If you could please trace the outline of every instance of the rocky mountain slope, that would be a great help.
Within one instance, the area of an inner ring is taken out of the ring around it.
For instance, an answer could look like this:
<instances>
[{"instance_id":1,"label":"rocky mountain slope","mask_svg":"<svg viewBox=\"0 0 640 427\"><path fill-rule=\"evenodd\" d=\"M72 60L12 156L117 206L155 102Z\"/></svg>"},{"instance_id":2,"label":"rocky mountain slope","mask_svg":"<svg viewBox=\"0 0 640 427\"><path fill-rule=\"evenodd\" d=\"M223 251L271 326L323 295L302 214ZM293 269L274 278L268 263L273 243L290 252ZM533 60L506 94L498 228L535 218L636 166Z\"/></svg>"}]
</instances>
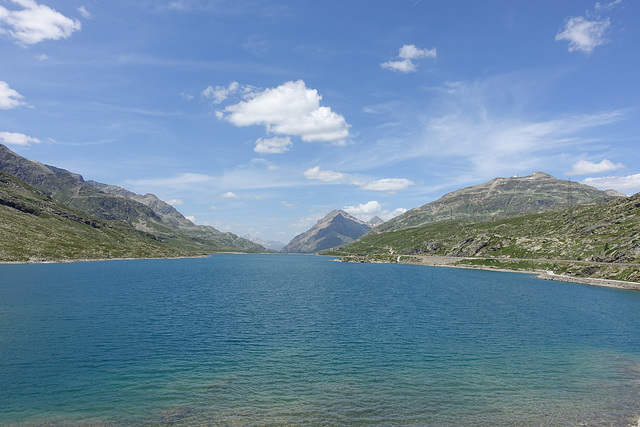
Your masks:
<instances>
[{"instance_id":1,"label":"rocky mountain slope","mask_svg":"<svg viewBox=\"0 0 640 427\"><path fill-rule=\"evenodd\" d=\"M50 198L44 193L5 172L0 170L0 261L15 262L55 261L81 259L138 258L192 256L201 253L180 249L161 241L154 236L140 231L125 222L103 220L67 206Z\"/></svg>"},{"instance_id":2,"label":"rocky mountain slope","mask_svg":"<svg viewBox=\"0 0 640 427\"><path fill-rule=\"evenodd\" d=\"M159 239L181 249L207 252L230 251L264 251L263 247L231 233L223 233L212 227L194 225L172 207L151 194L140 196L119 187L95 183L96 186L104 188L107 192L88 184L81 175L21 157L0 144L0 169L36 188L53 199L69 207L107 221L114 220L126 222L138 230L155 236Z\"/></svg>"},{"instance_id":3,"label":"rocky mountain slope","mask_svg":"<svg viewBox=\"0 0 640 427\"><path fill-rule=\"evenodd\" d=\"M483 222L458 220L437 222L421 226L370 235L334 250L329 254L348 256L353 260L397 262L399 257L405 260L415 259L419 263L421 257L471 257L463 264L482 265L513 269L546 270L582 277L594 277L623 280L640 281L640 193L630 197L619 198L605 204L589 204L577 205L558 210L527 214Z\"/></svg>"},{"instance_id":4,"label":"rocky mountain slope","mask_svg":"<svg viewBox=\"0 0 640 427\"><path fill-rule=\"evenodd\" d=\"M316 223L311 229L293 238L282 250L282 252L293 253L312 253L347 243L351 242L364 234L372 228L369 225L341 210L334 210Z\"/></svg>"},{"instance_id":5,"label":"rocky mountain slope","mask_svg":"<svg viewBox=\"0 0 640 427\"><path fill-rule=\"evenodd\" d=\"M486 183L465 188L449 193L437 200L408 211L403 214L388 221L372 230L369 235L382 232L399 230L436 222L458 220L484 221L528 213L576 205L595 203L605 203L620 197L620 193L608 193L580 183L557 179L545 173L536 172L524 177L496 178Z\"/></svg>"}]
</instances>

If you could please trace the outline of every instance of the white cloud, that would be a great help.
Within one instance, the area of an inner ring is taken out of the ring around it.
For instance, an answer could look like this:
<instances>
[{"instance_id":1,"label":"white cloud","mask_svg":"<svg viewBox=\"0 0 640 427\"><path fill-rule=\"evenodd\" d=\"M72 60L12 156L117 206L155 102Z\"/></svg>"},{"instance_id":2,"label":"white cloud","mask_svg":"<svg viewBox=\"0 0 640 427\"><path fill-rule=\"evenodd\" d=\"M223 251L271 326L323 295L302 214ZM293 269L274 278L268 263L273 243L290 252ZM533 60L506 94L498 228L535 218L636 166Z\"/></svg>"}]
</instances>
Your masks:
<instances>
[{"instance_id":1,"label":"white cloud","mask_svg":"<svg viewBox=\"0 0 640 427\"><path fill-rule=\"evenodd\" d=\"M599 2L595 4L595 11L598 12L602 10L610 10L616 6L617 5L622 3L622 0L617 0L604 4L599 3Z\"/></svg>"},{"instance_id":2,"label":"white cloud","mask_svg":"<svg viewBox=\"0 0 640 427\"><path fill-rule=\"evenodd\" d=\"M196 220L195 216L185 216L185 218L195 224Z\"/></svg>"},{"instance_id":3,"label":"white cloud","mask_svg":"<svg viewBox=\"0 0 640 427\"><path fill-rule=\"evenodd\" d=\"M381 64L381 68L390 69L394 71L397 71L405 73L409 73L417 70L416 66L411 60L405 59L406 60L394 61L388 61Z\"/></svg>"},{"instance_id":4,"label":"white cloud","mask_svg":"<svg viewBox=\"0 0 640 427\"><path fill-rule=\"evenodd\" d=\"M236 199L240 197L234 193L230 191L217 196L220 198L225 199Z\"/></svg>"},{"instance_id":5,"label":"white cloud","mask_svg":"<svg viewBox=\"0 0 640 427\"><path fill-rule=\"evenodd\" d=\"M386 179L381 179L360 185L362 189L372 191L398 191L406 189L410 186L416 184L412 181L404 178L390 178Z\"/></svg>"},{"instance_id":6,"label":"white cloud","mask_svg":"<svg viewBox=\"0 0 640 427\"><path fill-rule=\"evenodd\" d=\"M182 200L178 199L170 199L172 200L168 200L167 203L173 206L179 206L184 204L184 202Z\"/></svg>"},{"instance_id":7,"label":"white cloud","mask_svg":"<svg viewBox=\"0 0 640 427\"><path fill-rule=\"evenodd\" d=\"M21 10L10 10L0 5L0 34L6 34L13 38L20 44L26 45L35 44L47 39L56 40L69 37L73 32L81 29L81 25L80 21L69 18L56 11L47 6L36 3L34 0L11 0L11 2L21 7Z\"/></svg>"},{"instance_id":8,"label":"white cloud","mask_svg":"<svg viewBox=\"0 0 640 427\"><path fill-rule=\"evenodd\" d=\"M409 73L417 70L417 67L413 60L423 58L437 58L437 52L436 48L430 49L421 49L412 44L410 45L404 45L399 49L398 60L391 61L387 61L381 64L382 69L383 68L405 73Z\"/></svg>"},{"instance_id":9,"label":"white cloud","mask_svg":"<svg viewBox=\"0 0 640 427\"><path fill-rule=\"evenodd\" d=\"M364 215L373 216L381 212L383 206L377 201L370 201L364 204L360 204L353 206L344 206L343 210L352 215L356 216Z\"/></svg>"},{"instance_id":10,"label":"white cloud","mask_svg":"<svg viewBox=\"0 0 640 427\"><path fill-rule=\"evenodd\" d=\"M437 53L436 48L430 49L421 49L412 44L413 45L404 45L400 48L399 53L399 57L403 59L407 59L432 58L437 58Z\"/></svg>"},{"instance_id":11,"label":"white cloud","mask_svg":"<svg viewBox=\"0 0 640 427\"><path fill-rule=\"evenodd\" d=\"M555 41L564 40L570 41L568 49L570 52L577 51L581 51L588 54L592 52L595 47L605 44L608 40L605 37L605 33L611 23L609 19L589 21L583 17L573 17L567 20L563 29L555 35Z\"/></svg>"},{"instance_id":12,"label":"white cloud","mask_svg":"<svg viewBox=\"0 0 640 427\"><path fill-rule=\"evenodd\" d=\"M37 138L32 137L24 134L19 133L5 132L0 132L0 142L7 144L27 146L31 143L40 143L41 141Z\"/></svg>"},{"instance_id":13,"label":"white cloud","mask_svg":"<svg viewBox=\"0 0 640 427\"><path fill-rule=\"evenodd\" d=\"M366 221L375 216L377 216L386 221L407 211L405 208L398 208L392 211L384 210L381 204L377 201L370 201L364 204L360 204L353 206L345 206L343 210L352 215Z\"/></svg>"},{"instance_id":14,"label":"white cloud","mask_svg":"<svg viewBox=\"0 0 640 427\"><path fill-rule=\"evenodd\" d=\"M11 89L7 83L3 81L0 81L0 109L12 109L26 104L23 100L23 96L13 89Z\"/></svg>"},{"instance_id":15,"label":"white cloud","mask_svg":"<svg viewBox=\"0 0 640 427\"><path fill-rule=\"evenodd\" d=\"M600 163L595 163L590 161L584 160L579 160L572 166L572 170L565 175L586 175L606 172L620 169L624 168L624 165L620 163L616 164L604 158Z\"/></svg>"},{"instance_id":16,"label":"white cloud","mask_svg":"<svg viewBox=\"0 0 640 427\"><path fill-rule=\"evenodd\" d=\"M627 194L634 194L640 191L640 173L635 174L624 176L613 176L593 178L587 178L581 182L583 183L601 189L601 190L614 189Z\"/></svg>"},{"instance_id":17,"label":"white cloud","mask_svg":"<svg viewBox=\"0 0 640 427\"><path fill-rule=\"evenodd\" d=\"M212 99L214 104L218 104L226 100L230 96L236 93L240 90L240 86L238 82L232 81L227 87L221 86L217 86L215 87L209 86L202 92L202 96L209 99Z\"/></svg>"},{"instance_id":18,"label":"white cloud","mask_svg":"<svg viewBox=\"0 0 640 427\"><path fill-rule=\"evenodd\" d=\"M316 90L307 88L303 80L287 82L280 86L259 92L253 92L247 95L247 100L228 106L222 111L217 111L217 116L237 126L265 125L267 133L295 136L299 136L305 142L320 141L344 144L346 139L349 135L349 126L343 116L320 104L321 97Z\"/></svg>"},{"instance_id":19,"label":"white cloud","mask_svg":"<svg viewBox=\"0 0 640 427\"><path fill-rule=\"evenodd\" d=\"M268 139L260 138L256 141L254 151L260 153L272 154L277 153L281 153L285 152L289 150L292 144L291 138L287 136L283 138L277 137L272 138Z\"/></svg>"},{"instance_id":20,"label":"white cloud","mask_svg":"<svg viewBox=\"0 0 640 427\"><path fill-rule=\"evenodd\" d=\"M92 18L92 14L83 6L81 6L76 9L79 11L83 18L87 19L91 19Z\"/></svg>"},{"instance_id":21,"label":"white cloud","mask_svg":"<svg viewBox=\"0 0 640 427\"><path fill-rule=\"evenodd\" d=\"M319 166L316 166L305 171L304 175L307 179L323 181L324 182L334 182L342 180L347 176L343 173L326 170L321 170Z\"/></svg>"},{"instance_id":22,"label":"white cloud","mask_svg":"<svg viewBox=\"0 0 640 427\"><path fill-rule=\"evenodd\" d=\"M424 131L414 146L394 146L394 152L389 152L385 157L398 161L423 156L429 159L430 167L435 171L451 174L451 168L462 171L459 177L467 182L490 177L511 175L525 171L546 170L550 167L563 168L567 160L561 157L561 150L579 146L582 151L589 144L604 143L610 140L602 135L607 127L628 119L629 113L625 111L608 111L592 114L566 115L537 120L527 117L519 118L507 111L518 109L521 105L504 102L504 97L517 97L530 96L527 92L536 90L535 86L525 90L526 80L532 77L507 75L470 83L447 84L437 90L441 96L434 96L433 110L423 120ZM456 162L448 162L448 171L439 170L445 163L437 159L450 158Z\"/></svg>"},{"instance_id":23,"label":"white cloud","mask_svg":"<svg viewBox=\"0 0 640 427\"><path fill-rule=\"evenodd\" d=\"M610 40L606 39L605 34L610 25L610 18L602 18L598 15L603 11L611 11L614 7L622 2L622 0L616 0L605 4L596 3L594 9L595 13L587 11L585 17L581 16L568 18L565 23L564 27L559 30L555 37L555 41L564 40L569 41L568 51L580 51L589 54L598 46L605 44Z\"/></svg>"}]
</instances>

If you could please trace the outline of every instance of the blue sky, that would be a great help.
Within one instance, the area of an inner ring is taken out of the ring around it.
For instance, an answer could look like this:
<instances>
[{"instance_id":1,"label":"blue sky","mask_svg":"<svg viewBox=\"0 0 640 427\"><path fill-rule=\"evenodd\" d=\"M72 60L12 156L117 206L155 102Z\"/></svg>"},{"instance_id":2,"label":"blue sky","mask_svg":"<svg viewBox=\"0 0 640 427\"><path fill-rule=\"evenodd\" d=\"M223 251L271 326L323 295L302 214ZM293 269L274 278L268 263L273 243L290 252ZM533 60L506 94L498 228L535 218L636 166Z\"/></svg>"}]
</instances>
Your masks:
<instances>
[{"instance_id":1,"label":"blue sky","mask_svg":"<svg viewBox=\"0 0 640 427\"><path fill-rule=\"evenodd\" d=\"M436 199L451 191L500 176L523 176L538 171L633 195L640 189L640 5L638 1L437 1L419 0L375 1L291 0L287 1L175 0L104 1L0 0L0 141L20 155L82 174L87 179L119 185L135 192L156 194L199 224L286 243L331 210L342 208L366 221L375 214L385 219Z\"/></svg>"}]
</instances>

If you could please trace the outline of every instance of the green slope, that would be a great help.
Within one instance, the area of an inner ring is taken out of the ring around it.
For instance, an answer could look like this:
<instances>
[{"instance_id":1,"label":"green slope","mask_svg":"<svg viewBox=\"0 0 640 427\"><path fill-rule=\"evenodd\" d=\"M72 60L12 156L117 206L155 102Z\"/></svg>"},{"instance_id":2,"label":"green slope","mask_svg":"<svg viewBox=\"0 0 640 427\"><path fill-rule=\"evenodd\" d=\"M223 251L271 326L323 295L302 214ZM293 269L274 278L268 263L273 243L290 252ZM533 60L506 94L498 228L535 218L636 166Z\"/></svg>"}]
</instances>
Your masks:
<instances>
[{"instance_id":1,"label":"green slope","mask_svg":"<svg viewBox=\"0 0 640 427\"><path fill-rule=\"evenodd\" d=\"M393 231L443 221L460 220L485 221L523 214L563 208L569 205L603 203L616 199L605 192L583 184L557 179L540 171L524 177L496 178L486 183L465 188L449 193L437 200L408 211L401 215L386 222L370 231L368 235L388 231Z\"/></svg>"},{"instance_id":2,"label":"green slope","mask_svg":"<svg viewBox=\"0 0 640 427\"><path fill-rule=\"evenodd\" d=\"M158 202L150 206L125 195L105 192L86 183L82 176L56 167L42 164L22 157L0 144L0 169L16 177L41 191L55 200L69 207L106 221L117 220L125 222L142 232L150 234L180 251L213 252L230 252L234 251L251 252L266 251L263 247L233 234L221 232L212 227L195 225L184 219L190 226L185 226L154 210L151 206L159 206ZM176 215L183 216L176 211Z\"/></svg>"},{"instance_id":3,"label":"green slope","mask_svg":"<svg viewBox=\"0 0 640 427\"><path fill-rule=\"evenodd\" d=\"M368 236L330 252L331 255L348 255L364 261L397 261L397 256L444 256L485 258L491 261L464 261L470 264L501 266L507 268L549 269L580 276L615 278L625 280L640 281L640 193L630 197L617 199L606 204L574 206L566 210L521 215L500 220L482 222L460 221L447 221Z\"/></svg>"},{"instance_id":4,"label":"green slope","mask_svg":"<svg viewBox=\"0 0 640 427\"><path fill-rule=\"evenodd\" d=\"M103 220L66 206L48 197L43 193L12 176L0 170L0 261L11 262L44 261L53 261L86 259L171 257L201 255L201 252L182 250L160 241L154 236L137 230L124 222Z\"/></svg>"}]
</instances>

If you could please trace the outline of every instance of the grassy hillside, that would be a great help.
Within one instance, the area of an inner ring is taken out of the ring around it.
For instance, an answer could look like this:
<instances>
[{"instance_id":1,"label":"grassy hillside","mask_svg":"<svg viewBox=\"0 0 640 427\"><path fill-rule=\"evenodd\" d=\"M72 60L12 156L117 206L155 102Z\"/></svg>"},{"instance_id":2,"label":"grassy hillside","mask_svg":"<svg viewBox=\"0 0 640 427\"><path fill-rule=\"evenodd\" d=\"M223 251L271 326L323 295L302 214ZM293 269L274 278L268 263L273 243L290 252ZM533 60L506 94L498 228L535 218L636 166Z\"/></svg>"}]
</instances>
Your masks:
<instances>
[{"instance_id":1,"label":"grassy hillside","mask_svg":"<svg viewBox=\"0 0 640 427\"><path fill-rule=\"evenodd\" d=\"M165 208L170 206L155 197L140 196L141 202L127 195L136 195L128 191L124 194L105 192L86 183L82 176L56 167L42 164L22 157L0 144L0 169L16 177L71 209L82 212L105 221L122 221L143 233L153 235L156 239L174 247L179 251L183 251L204 253L237 251L250 252L260 252L266 250L261 246L230 233L223 233L212 227L194 225L173 208L172 215L163 214ZM160 210L155 212L154 207Z\"/></svg>"},{"instance_id":2,"label":"grassy hillside","mask_svg":"<svg viewBox=\"0 0 640 427\"><path fill-rule=\"evenodd\" d=\"M191 256L205 253L180 249L161 241L157 237L137 230L124 222L103 220L66 206L52 199L33 187L0 170L0 261L11 262L44 261L55 261L81 259L138 258Z\"/></svg>"},{"instance_id":3,"label":"grassy hillside","mask_svg":"<svg viewBox=\"0 0 640 427\"><path fill-rule=\"evenodd\" d=\"M463 263L518 269L544 269L578 276L612 278L640 281L640 193L631 197L618 199L603 205L582 205L559 211L522 215L488 222L447 221L364 237L352 243L333 250L329 255L350 256L355 260L395 262L399 256L437 256L472 257Z\"/></svg>"},{"instance_id":4,"label":"grassy hillside","mask_svg":"<svg viewBox=\"0 0 640 427\"><path fill-rule=\"evenodd\" d=\"M537 172L524 177L496 178L486 183L464 188L447 194L437 200L408 211L401 215L386 222L370 231L367 236L379 232L394 231L412 227L422 226L431 223L456 220L479 221L486 221L524 214L565 208L570 205L604 203L617 198L595 188L579 183L557 179L545 173Z\"/></svg>"}]
</instances>

